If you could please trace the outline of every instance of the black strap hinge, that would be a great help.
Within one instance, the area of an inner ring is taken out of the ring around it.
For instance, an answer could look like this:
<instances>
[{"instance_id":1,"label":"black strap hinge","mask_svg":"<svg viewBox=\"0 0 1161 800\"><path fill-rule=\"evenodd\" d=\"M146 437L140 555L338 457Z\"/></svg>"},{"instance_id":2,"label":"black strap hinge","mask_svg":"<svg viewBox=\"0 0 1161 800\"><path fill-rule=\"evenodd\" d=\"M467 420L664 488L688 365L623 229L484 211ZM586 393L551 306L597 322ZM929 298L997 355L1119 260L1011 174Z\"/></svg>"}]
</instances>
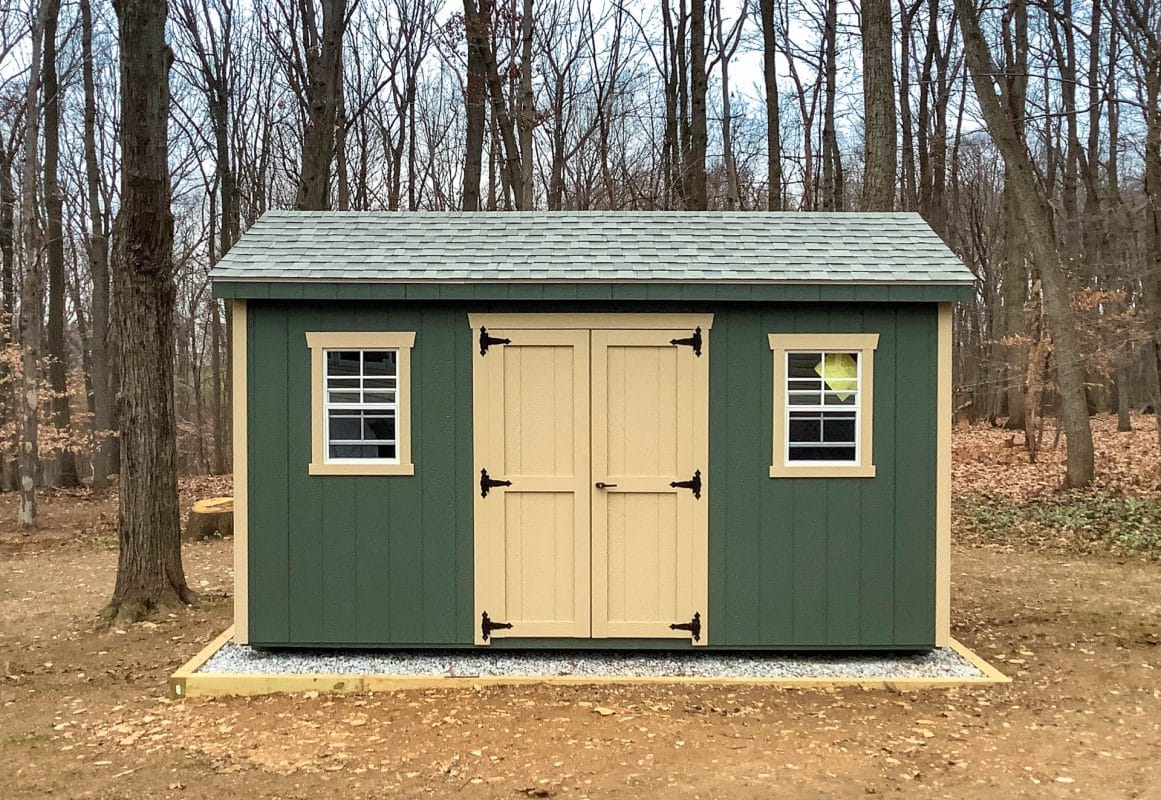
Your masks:
<instances>
[{"instance_id":1,"label":"black strap hinge","mask_svg":"<svg viewBox=\"0 0 1161 800\"><path fill-rule=\"evenodd\" d=\"M670 340L670 344L680 346L691 346L697 358L701 356L703 342L701 329L697 326L692 336L685 338L676 338Z\"/></svg>"},{"instance_id":2,"label":"black strap hinge","mask_svg":"<svg viewBox=\"0 0 1161 800\"><path fill-rule=\"evenodd\" d=\"M488 641L491 637L492 630L506 630L514 628L512 623L504 622L495 622L491 620L487 612L483 611L481 618L481 625L482 637L484 641Z\"/></svg>"},{"instance_id":3,"label":"black strap hinge","mask_svg":"<svg viewBox=\"0 0 1161 800\"><path fill-rule=\"evenodd\" d=\"M673 488L685 488L691 490L695 499L700 499L701 495L702 483L700 470L695 470L693 477L687 481L674 481L669 484Z\"/></svg>"},{"instance_id":4,"label":"black strap hinge","mask_svg":"<svg viewBox=\"0 0 1161 800\"><path fill-rule=\"evenodd\" d=\"M481 496L486 498L491 488L498 487L507 487L512 485L511 480L499 480L491 478L488 474L486 468L481 469L480 487Z\"/></svg>"},{"instance_id":5,"label":"black strap hinge","mask_svg":"<svg viewBox=\"0 0 1161 800\"><path fill-rule=\"evenodd\" d=\"M507 345L511 343L509 338L494 337L488 334L486 327L481 326L479 337L480 355L484 356L491 345Z\"/></svg>"},{"instance_id":6,"label":"black strap hinge","mask_svg":"<svg viewBox=\"0 0 1161 800\"><path fill-rule=\"evenodd\" d=\"M700 613L696 611L692 618L689 622L683 623L673 623L668 627L672 630L679 630L690 631L693 641L700 641L701 626Z\"/></svg>"}]
</instances>

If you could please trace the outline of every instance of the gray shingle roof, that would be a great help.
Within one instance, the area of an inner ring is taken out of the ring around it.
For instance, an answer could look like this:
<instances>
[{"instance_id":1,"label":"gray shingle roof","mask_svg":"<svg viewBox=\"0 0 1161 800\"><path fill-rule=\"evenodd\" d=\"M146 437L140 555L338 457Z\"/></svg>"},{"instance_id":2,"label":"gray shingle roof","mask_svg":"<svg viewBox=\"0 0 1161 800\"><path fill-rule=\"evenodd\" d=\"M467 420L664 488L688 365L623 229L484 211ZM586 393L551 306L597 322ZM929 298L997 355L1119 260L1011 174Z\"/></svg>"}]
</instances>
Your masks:
<instances>
[{"instance_id":1,"label":"gray shingle roof","mask_svg":"<svg viewBox=\"0 0 1161 800\"><path fill-rule=\"evenodd\" d=\"M616 212L498 212L494 213L304 212L278 211L266 213L211 271L214 281L527 282L670 282L967 284L973 275L918 214L910 213Z\"/></svg>"}]
</instances>

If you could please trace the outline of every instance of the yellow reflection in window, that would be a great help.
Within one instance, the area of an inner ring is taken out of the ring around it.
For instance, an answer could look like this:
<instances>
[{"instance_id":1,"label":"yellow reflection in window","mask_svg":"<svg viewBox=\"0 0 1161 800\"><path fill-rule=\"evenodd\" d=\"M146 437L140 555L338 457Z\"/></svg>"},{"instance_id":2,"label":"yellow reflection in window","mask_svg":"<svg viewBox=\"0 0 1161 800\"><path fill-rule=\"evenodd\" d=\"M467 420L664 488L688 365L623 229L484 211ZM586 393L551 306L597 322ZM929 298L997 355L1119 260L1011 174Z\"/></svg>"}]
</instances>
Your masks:
<instances>
[{"instance_id":1,"label":"yellow reflection in window","mask_svg":"<svg viewBox=\"0 0 1161 800\"><path fill-rule=\"evenodd\" d=\"M845 401L853 395L856 388L858 371L856 358L851 353L826 353L813 370L824 380L828 388L836 393L836 397L841 401Z\"/></svg>"}]
</instances>

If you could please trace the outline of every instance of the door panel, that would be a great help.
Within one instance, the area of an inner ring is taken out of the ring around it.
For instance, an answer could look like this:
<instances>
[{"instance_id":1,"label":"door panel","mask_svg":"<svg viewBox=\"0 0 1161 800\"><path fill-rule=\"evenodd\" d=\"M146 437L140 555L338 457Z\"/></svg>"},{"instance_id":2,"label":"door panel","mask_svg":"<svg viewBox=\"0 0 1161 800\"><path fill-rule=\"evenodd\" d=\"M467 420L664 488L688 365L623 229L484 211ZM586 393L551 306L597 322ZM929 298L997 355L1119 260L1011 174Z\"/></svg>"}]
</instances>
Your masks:
<instances>
[{"instance_id":1,"label":"door panel","mask_svg":"<svg viewBox=\"0 0 1161 800\"><path fill-rule=\"evenodd\" d=\"M586 637L590 634L590 544L589 337L588 331L521 330L489 332L496 337L511 338L511 344L489 348L485 356L475 356L473 383L475 475L485 468L493 479L512 481L510 485L491 488L486 498L475 492L475 578L476 620L486 611L493 621L512 623L512 630L495 630L491 636L541 636ZM476 626L476 643L484 643L481 630Z\"/></svg>"},{"instance_id":2,"label":"door panel","mask_svg":"<svg viewBox=\"0 0 1161 800\"><path fill-rule=\"evenodd\" d=\"M699 501L688 489L670 487L671 482L689 480L697 469L706 483L707 437L708 352L697 358L691 348L671 345L670 339L688 336L688 331L634 331L600 330L592 332L592 478L611 486L592 490L592 637L624 637L689 638L689 632L670 630L670 623L689 620L696 611L703 615L703 632L699 644L706 643L704 623L707 596L706 486Z\"/></svg>"}]
</instances>

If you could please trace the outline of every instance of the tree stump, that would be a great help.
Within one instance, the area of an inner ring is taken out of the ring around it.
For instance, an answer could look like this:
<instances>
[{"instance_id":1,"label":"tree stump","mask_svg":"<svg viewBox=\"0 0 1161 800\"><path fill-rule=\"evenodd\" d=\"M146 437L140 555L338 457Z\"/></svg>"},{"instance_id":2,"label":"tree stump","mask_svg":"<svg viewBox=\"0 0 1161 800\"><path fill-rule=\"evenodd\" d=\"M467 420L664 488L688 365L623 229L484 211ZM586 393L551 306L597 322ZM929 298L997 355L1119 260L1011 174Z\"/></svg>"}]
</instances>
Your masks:
<instances>
[{"instance_id":1,"label":"tree stump","mask_svg":"<svg viewBox=\"0 0 1161 800\"><path fill-rule=\"evenodd\" d=\"M190 511L189 518L183 538L188 541L198 541L212 537L224 537L233 535L233 497L217 497L196 501Z\"/></svg>"}]
</instances>

